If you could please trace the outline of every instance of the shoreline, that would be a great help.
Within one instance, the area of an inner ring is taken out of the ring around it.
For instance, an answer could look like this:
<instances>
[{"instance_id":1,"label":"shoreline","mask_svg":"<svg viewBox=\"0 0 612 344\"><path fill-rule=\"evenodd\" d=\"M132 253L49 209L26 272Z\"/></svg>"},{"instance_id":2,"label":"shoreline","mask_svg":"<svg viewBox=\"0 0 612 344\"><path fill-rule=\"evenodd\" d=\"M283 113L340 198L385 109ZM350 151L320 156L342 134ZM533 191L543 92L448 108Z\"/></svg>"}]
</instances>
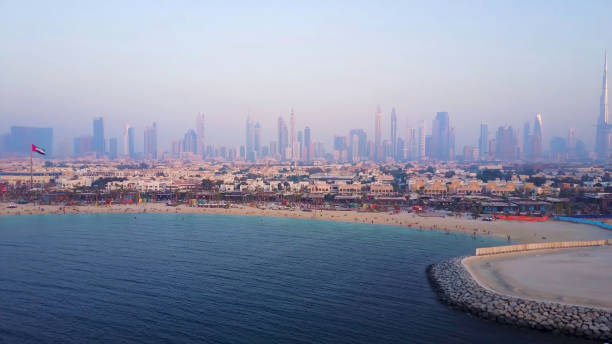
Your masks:
<instances>
[{"instance_id":1,"label":"shoreline","mask_svg":"<svg viewBox=\"0 0 612 344\"><path fill-rule=\"evenodd\" d=\"M209 214L215 214L294 218L337 221L405 227L421 230L435 230L445 232L459 233L472 236L482 236L495 237L519 243L584 240L612 239L612 231L585 224L580 224L562 221L530 222L497 220L490 223L461 216L420 216L414 213L362 212L354 211L314 210L310 211L279 209L263 209L238 204L234 204L227 208L201 208L182 205L176 206L167 206L163 203L147 203L135 205L66 206L25 204L12 209L7 208L9 203L0 203L0 216L21 215L59 214L150 213Z\"/></svg>"}]
</instances>

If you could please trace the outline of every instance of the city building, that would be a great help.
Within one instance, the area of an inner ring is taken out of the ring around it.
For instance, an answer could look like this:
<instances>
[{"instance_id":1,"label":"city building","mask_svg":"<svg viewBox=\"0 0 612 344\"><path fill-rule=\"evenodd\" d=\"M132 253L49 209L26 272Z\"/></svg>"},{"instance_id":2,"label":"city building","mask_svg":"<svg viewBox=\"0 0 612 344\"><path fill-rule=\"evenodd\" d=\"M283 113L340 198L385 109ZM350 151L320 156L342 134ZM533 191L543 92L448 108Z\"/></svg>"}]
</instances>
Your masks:
<instances>
[{"instance_id":1,"label":"city building","mask_svg":"<svg viewBox=\"0 0 612 344\"><path fill-rule=\"evenodd\" d=\"M397 109L393 108L392 109L390 117L390 130L391 152L391 157L394 159L399 160L398 158L397 139L397 117L396 110Z\"/></svg>"},{"instance_id":2,"label":"city building","mask_svg":"<svg viewBox=\"0 0 612 344\"><path fill-rule=\"evenodd\" d=\"M261 127L259 122L256 122L254 127L253 138L253 149L255 153L255 157L259 157L263 156L262 152L261 141Z\"/></svg>"},{"instance_id":3,"label":"city building","mask_svg":"<svg viewBox=\"0 0 612 344\"><path fill-rule=\"evenodd\" d=\"M289 135L290 153L289 160L294 161L297 159L297 144L295 128L295 116L294 111L295 110L291 109L290 118L290 131Z\"/></svg>"},{"instance_id":4,"label":"city building","mask_svg":"<svg viewBox=\"0 0 612 344\"><path fill-rule=\"evenodd\" d=\"M289 140L288 139L288 130L287 125L285 121L282 117L279 117L277 122L278 150L278 154L281 160L285 160L287 157L286 153L288 149Z\"/></svg>"},{"instance_id":5,"label":"city building","mask_svg":"<svg viewBox=\"0 0 612 344\"><path fill-rule=\"evenodd\" d=\"M514 130L511 126L506 125L499 127L496 135L495 144L496 142L495 155L496 159L504 161L510 161L518 159L518 148L517 141Z\"/></svg>"},{"instance_id":6,"label":"city building","mask_svg":"<svg viewBox=\"0 0 612 344\"><path fill-rule=\"evenodd\" d=\"M201 113L196 116L196 123L197 145L197 154L204 158L206 157L205 144L205 117L204 113Z\"/></svg>"},{"instance_id":7,"label":"city building","mask_svg":"<svg viewBox=\"0 0 612 344\"><path fill-rule=\"evenodd\" d=\"M448 112L437 112L432 127L432 158L442 161L447 161L452 158L451 135L451 131Z\"/></svg>"},{"instance_id":8,"label":"city building","mask_svg":"<svg viewBox=\"0 0 612 344\"><path fill-rule=\"evenodd\" d=\"M129 156L130 158L134 158L135 156L134 135L134 128L132 127L128 124L126 124L124 132L123 149L124 156Z\"/></svg>"},{"instance_id":9,"label":"city building","mask_svg":"<svg viewBox=\"0 0 612 344\"><path fill-rule=\"evenodd\" d=\"M480 134L478 144L479 156L480 160L484 160L488 159L489 154L488 149L488 125L483 122L480 126ZM465 151L464 153L464 160L465 158Z\"/></svg>"},{"instance_id":10,"label":"city building","mask_svg":"<svg viewBox=\"0 0 612 344\"><path fill-rule=\"evenodd\" d=\"M105 154L105 145L104 128L103 117L93 118L93 150L96 154L98 158Z\"/></svg>"},{"instance_id":11,"label":"city building","mask_svg":"<svg viewBox=\"0 0 612 344\"><path fill-rule=\"evenodd\" d=\"M157 127L155 122L150 126L146 126L144 133L144 154L145 158L150 159L157 159Z\"/></svg>"},{"instance_id":12,"label":"city building","mask_svg":"<svg viewBox=\"0 0 612 344\"><path fill-rule=\"evenodd\" d=\"M310 127L306 126L304 130L304 143L305 153L304 160L310 163L313 159L313 144L311 140L311 132Z\"/></svg>"},{"instance_id":13,"label":"city building","mask_svg":"<svg viewBox=\"0 0 612 344\"><path fill-rule=\"evenodd\" d=\"M118 156L117 138L110 138L109 141L109 158L112 160L116 159Z\"/></svg>"},{"instance_id":14,"label":"city building","mask_svg":"<svg viewBox=\"0 0 612 344\"><path fill-rule=\"evenodd\" d=\"M53 156L53 128L44 128L20 126L11 126L9 135L3 140L5 141L4 145L6 152L12 155L26 156L30 154L32 144L42 147L46 150L47 156Z\"/></svg>"},{"instance_id":15,"label":"city building","mask_svg":"<svg viewBox=\"0 0 612 344\"><path fill-rule=\"evenodd\" d=\"M255 161L254 140L254 131L255 129L252 121L249 116L248 118L247 116L246 127L246 141L245 145L246 153L245 158L246 160L251 162Z\"/></svg>"},{"instance_id":16,"label":"city building","mask_svg":"<svg viewBox=\"0 0 612 344\"><path fill-rule=\"evenodd\" d=\"M597 158L603 160L608 158L612 145L612 127L609 121L608 91L607 74L607 53L604 58L604 69L602 87L602 91L600 99L600 114L599 114L596 126L595 151Z\"/></svg>"},{"instance_id":17,"label":"city building","mask_svg":"<svg viewBox=\"0 0 612 344\"><path fill-rule=\"evenodd\" d=\"M189 129L185 134L182 143L182 149L181 153L186 153L184 152L190 153L197 154L197 134L193 129Z\"/></svg>"},{"instance_id":18,"label":"city building","mask_svg":"<svg viewBox=\"0 0 612 344\"><path fill-rule=\"evenodd\" d=\"M540 113L537 113L534 122L533 131L531 139L531 154L534 159L542 157L542 143L543 137L542 118Z\"/></svg>"},{"instance_id":19,"label":"city building","mask_svg":"<svg viewBox=\"0 0 612 344\"><path fill-rule=\"evenodd\" d=\"M381 129L382 113L379 105L375 114L375 125L374 146L375 144L374 158L378 161L382 161L384 154L382 143L382 127Z\"/></svg>"},{"instance_id":20,"label":"city building","mask_svg":"<svg viewBox=\"0 0 612 344\"><path fill-rule=\"evenodd\" d=\"M75 156L81 156L93 153L99 154L94 149L94 139L92 135L82 135L82 136L75 138L74 141L73 151Z\"/></svg>"}]
</instances>

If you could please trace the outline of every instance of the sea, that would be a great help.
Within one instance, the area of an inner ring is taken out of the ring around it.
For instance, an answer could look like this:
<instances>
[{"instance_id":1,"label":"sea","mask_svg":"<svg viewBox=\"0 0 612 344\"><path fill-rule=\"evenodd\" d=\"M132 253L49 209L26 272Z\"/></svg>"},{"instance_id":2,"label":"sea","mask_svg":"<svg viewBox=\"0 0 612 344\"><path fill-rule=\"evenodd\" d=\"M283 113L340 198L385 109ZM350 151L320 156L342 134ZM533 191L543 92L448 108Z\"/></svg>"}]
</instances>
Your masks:
<instances>
[{"instance_id":1,"label":"sea","mask_svg":"<svg viewBox=\"0 0 612 344\"><path fill-rule=\"evenodd\" d=\"M391 226L302 219L228 215L139 213L130 214L21 215L0 217L0 343L398 343L582 343L579 339L496 324L453 310L439 302L427 279L426 270L428 265L449 257L473 254L475 248L504 244L502 239Z\"/></svg>"}]
</instances>

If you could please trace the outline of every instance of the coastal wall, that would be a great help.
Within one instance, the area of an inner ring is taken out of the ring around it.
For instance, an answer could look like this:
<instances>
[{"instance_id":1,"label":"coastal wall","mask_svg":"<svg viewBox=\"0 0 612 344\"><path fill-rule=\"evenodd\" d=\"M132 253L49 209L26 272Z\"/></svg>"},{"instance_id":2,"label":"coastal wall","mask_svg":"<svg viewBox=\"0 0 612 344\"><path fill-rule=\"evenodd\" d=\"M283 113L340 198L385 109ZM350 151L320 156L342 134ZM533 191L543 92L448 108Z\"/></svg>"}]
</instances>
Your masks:
<instances>
[{"instance_id":1,"label":"coastal wall","mask_svg":"<svg viewBox=\"0 0 612 344\"><path fill-rule=\"evenodd\" d=\"M606 229L612 230L612 225L610 224L605 223L601 221L594 220L590 220L584 217L580 218L576 217L556 216L554 219L556 220L565 221L582 224L592 225L600 227ZM590 217L593 218L606 218L602 216L603 217Z\"/></svg>"},{"instance_id":2,"label":"coastal wall","mask_svg":"<svg viewBox=\"0 0 612 344\"><path fill-rule=\"evenodd\" d=\"M487 255L507 253L526 251L548 249L568 248L579 247L598 246L609 245L611 241L605 240L595 240L593 241L565 241L561 242L539 243L535 243L521 244L501 246L481 248L476 248L476 256L480 256Z\"/></svg>"},{"instance_id":3,"label":"coastal wall","mask_svg":"<svg viewBox=\"0 0 612 344\"><path fill-rule=\"evenodd\" d=\"M504 324L541 330L604 341L612 340L612 311L608 310L540 301L528 300L500 294L486 289L477 283L463 265L462 261L464 257L459 257L446 260L428 267L427 274L431 284L438 294L441 301L456 309L470 313L475 316Z\"/></svg>"}]
</instances>

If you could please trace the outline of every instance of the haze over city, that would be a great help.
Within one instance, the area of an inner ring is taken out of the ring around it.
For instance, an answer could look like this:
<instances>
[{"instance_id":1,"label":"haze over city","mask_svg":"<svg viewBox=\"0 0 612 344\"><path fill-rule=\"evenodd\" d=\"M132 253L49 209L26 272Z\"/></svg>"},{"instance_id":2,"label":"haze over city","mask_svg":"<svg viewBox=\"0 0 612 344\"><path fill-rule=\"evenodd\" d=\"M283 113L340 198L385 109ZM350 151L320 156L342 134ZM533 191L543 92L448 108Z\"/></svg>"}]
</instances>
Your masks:
<instances>
[{"instance_id":1,"label":"haze over city","mask_svg":"<svg viewBox=\"0 0 612 344\"><path fill-rule=\"evenodd\" d=\"M477 146L481 120L488 123L491 137L499 126L508 124L519 130L541 112L544 125L543 142L546 151L553 136L566 137L570 127L575 128L575 135L591 151L595 142L595 127L599 113L604 51L612 45L609 20L611 5L607 2L429 2L425 4L388 2L316 3L251 2L227 3L70 2L0 2L0 38L5 48L0 53L0 133L8 132L11 125L53 127L55 147L60 140L91 133L92 118L104 117L106 137L122 137L126 122L136 129L135 150L142 151L144 127L156 121L159 148L170 151L172 142L194 127L197 113L206 115L206 144L233 146L244 145L244 125L248 115L260 123L263 144L276 140L278 116L287 118L294 108L297 128L310 127L315 141L324 143L328 152L333 149L333 135L348 135L349 129L362 128L373 138L375 110L380 104L383 116L382 135L388 139L391 108L397 108L398 136L405 137L407 126L416 127L421 120L431 121L437 112L447 111L455 131L457 153L466 145Z\"/></svg>"},{"instance_id":2,"label":"haze over city","mask_svg":"<svg viewBox=\"0 0 612 344\"><path fill-rule=\"evenodd\" d=\"M612 122L610 118L609 63L612 47L612 1L150 1L0 1L0 343L220 343L423 344L612 343Z\"/></svg>"}]
</instances>

